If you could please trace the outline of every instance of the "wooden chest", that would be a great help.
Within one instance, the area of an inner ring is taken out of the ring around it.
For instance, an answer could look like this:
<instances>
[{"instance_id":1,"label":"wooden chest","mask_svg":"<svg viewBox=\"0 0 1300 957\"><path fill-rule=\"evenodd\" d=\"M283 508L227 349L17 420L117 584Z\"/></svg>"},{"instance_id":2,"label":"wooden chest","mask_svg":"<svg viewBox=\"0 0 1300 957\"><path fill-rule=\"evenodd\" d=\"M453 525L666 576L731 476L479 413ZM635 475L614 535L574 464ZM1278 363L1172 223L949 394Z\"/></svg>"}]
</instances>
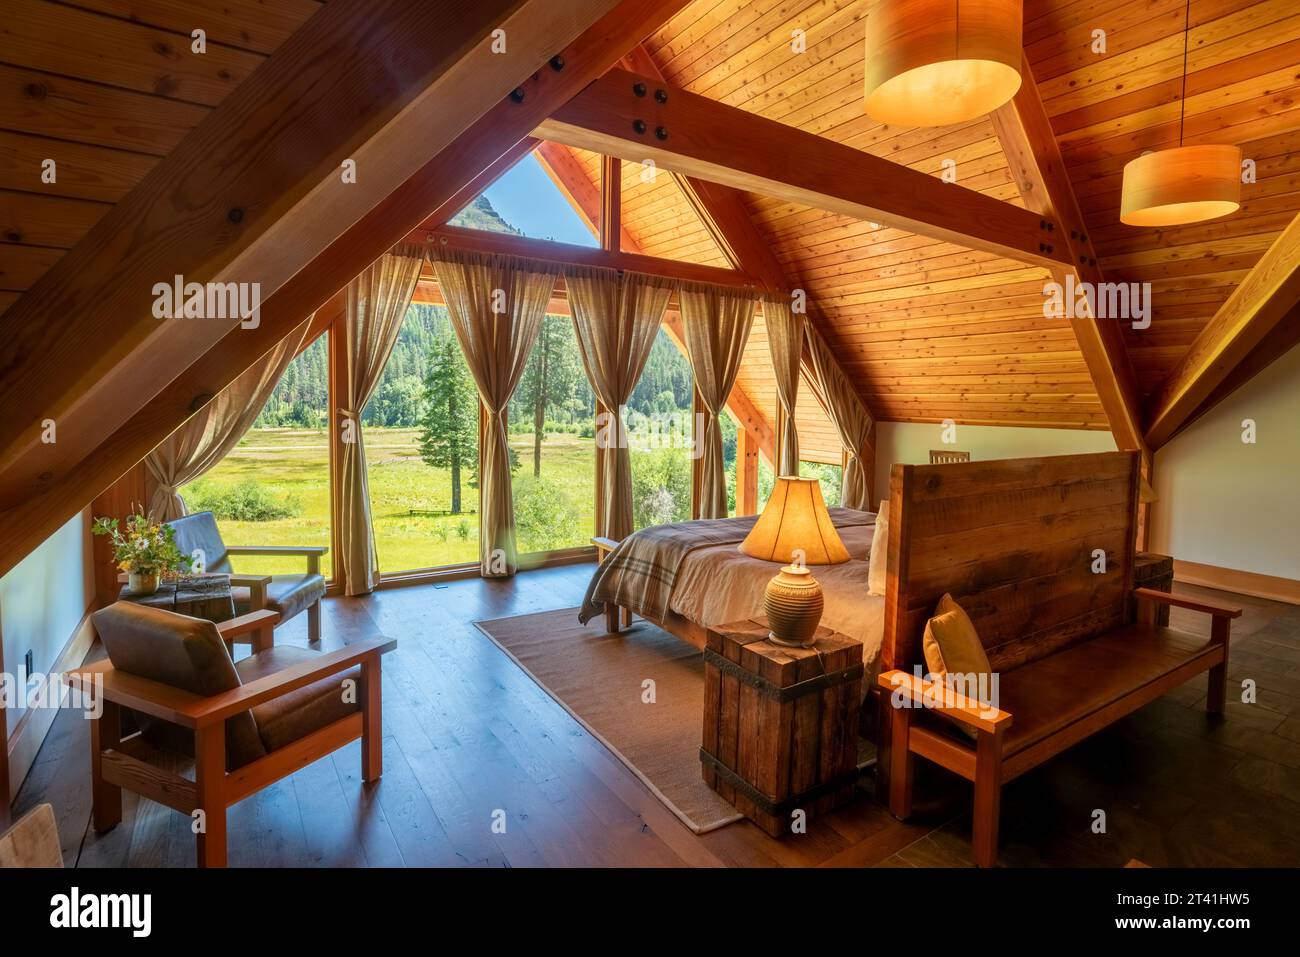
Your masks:
<instances>
[{"instance_id":1,"label":"wooden chest","mask_svg":"<svg viewBox=\"0 0 1300 957\"><path fill-rule=\"evenodd\" d=\"M705 708L701 757L704 781L773 837L789 833L797 809L804 812L804 820L829 811L852 798L856 778L862 672L862 643L821 627L814 647L805 649L783 647L767 639L768 627L762 618L735 622L708 631L705 651Z\"/></svg>"},{"instance_id":2,"label":"wooden chest","mask_svg":"<svg viewBox=\"0 0 1300 957\"><path fill-rule=\"evenodd\" d=\"M1135 555L1133 588L1147 588L1171 593L1174 574L1172 557L1148 552L1140 552ZM1170 609L1169 605L1161 605L1157 610L1156 624L1165 626L1169 624ZM1131 606L1130 615L1135 620L1136 612L1136 600L1130 599Z\"/></svg>"}]
</instances>

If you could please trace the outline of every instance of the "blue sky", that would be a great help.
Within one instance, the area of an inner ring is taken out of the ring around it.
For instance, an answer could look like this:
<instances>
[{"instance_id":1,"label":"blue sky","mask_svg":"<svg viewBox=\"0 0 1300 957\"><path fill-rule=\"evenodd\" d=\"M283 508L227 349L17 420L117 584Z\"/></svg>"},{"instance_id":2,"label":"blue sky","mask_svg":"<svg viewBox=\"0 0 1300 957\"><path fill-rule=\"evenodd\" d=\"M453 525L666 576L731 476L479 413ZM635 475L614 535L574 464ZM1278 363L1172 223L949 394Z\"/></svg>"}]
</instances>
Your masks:
<instances>
[{"instance_id":1,"label":"blue sky","mask_svg":"<svg viewBox=\"0 0 1300 957\"><path fill-rule=\"evenodd\" d=\"M505 221L518 228L527 236L593 247L599 245L592 234L542 168L534 155L528 154L484 192L492 205Z\"/></svg>"}]
</instances>

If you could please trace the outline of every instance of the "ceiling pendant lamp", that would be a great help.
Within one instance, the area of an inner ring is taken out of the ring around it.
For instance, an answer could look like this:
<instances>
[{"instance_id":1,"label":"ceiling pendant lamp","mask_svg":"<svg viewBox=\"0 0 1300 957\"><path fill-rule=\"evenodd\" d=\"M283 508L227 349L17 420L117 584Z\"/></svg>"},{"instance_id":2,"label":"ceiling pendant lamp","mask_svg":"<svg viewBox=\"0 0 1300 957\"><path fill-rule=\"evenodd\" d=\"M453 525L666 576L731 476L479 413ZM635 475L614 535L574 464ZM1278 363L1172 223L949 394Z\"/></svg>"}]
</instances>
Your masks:
<instances>
[{"instance_id":1,"label":"ceiling pendant lamp","mask_svg":"<svg viewBox=\"0 0 1300 957\"><path fill-rule=\"evenodd\" d=\"M865 106L867 114L878 123L911 127L940 126L964 122L992 112L1013 98L1021 83L1023 0L875 0L866 21Z\"/></svg>"},{"instance_id":2,"label":"ceiling pendant lamp","mask_svg":"<svg viewBox=\"0 0 1300 957\"><path fill-rule=\"evenodd\" d=\"M1146 227L1161 227L1189 224L1224 216L1240 208L1241 169L1242 155L1239 147L1230 145L1183 145L1190 4L1188 0L1185 28L1183 87L1180 105L1179 147L1147 153L1128 162L1124 167L1120 219L1124 224Z\"/></svg>"}]
</instances>

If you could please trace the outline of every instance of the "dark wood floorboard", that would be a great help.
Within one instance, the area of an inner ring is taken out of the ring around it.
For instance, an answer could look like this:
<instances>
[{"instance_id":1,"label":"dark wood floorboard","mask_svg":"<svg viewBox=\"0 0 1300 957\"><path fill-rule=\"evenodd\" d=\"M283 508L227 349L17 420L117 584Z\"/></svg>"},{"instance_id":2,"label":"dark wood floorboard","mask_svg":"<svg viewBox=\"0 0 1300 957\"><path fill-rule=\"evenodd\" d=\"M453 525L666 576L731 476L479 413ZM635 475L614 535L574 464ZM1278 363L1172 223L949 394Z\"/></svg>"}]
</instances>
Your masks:
<instances>
[{"instance_id":1,"label":"dark wood floorboard","mask_svg":"<svg viewBox=\"0 0 1300 957\"><path fill-rule=\"evenodd\" d=\"M399 649L384 660L384 776L372 788L362 785L357 742L230 809L231 866L965 866L969 859L970 786L932 765L918 770L916 818L901 824L870 798L869 780L853 804L811 825L807 835L775 841L745 821L699 837L684 827L629 771L472 625L473 621L578 605L592 566L577 565L523 573L510 581L470 580L384 591L365 598L329 599L324 607L325 648L380 632L399 638ZM1300 864L1300 607L1180 586L1177 590L1242 603L1247 613L1235 623L1228 719L1214 723L1204 716L1205 679L1186 685L1008 786L1004 793L1001 864L1030 866L1120 866L1134 857L1154 866ZM43 800L53 804L68 866L194 866L194 847L187 817L126 793L122 824L101 836L90 827L88 723L65 711L56 720L15 803L18 813ZM277 641L306 645L305 615L277 630ZM1206 634L1209 619L1175 608L1174 626ZM1245 680L1256 682L1256 703L1238 701ZM1105 812L1105 833L1092 830L1096 811Z\"/></svg>"}]
</instances>

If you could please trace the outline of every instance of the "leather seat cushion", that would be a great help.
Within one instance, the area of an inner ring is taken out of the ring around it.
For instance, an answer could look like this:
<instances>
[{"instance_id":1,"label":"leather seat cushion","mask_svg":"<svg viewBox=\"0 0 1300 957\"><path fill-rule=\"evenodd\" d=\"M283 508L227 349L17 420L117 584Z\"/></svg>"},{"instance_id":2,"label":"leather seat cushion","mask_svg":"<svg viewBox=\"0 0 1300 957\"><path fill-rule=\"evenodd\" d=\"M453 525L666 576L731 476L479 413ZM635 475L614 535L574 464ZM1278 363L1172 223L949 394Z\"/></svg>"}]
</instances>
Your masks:
<instances>
[{"instance_id":1,"label":"leather seat cushion","mask_svg":"<svg viewBox=\"0 0 1300 957\"><path fill-rule=\"evenodd\" d=\"M92 621L114 668L197 695L208 697L239 688L242 680L213 622L130 602L118 602L94 613ZM226 742L227 770L233 770L266 754L252 715L247 711L226 720ZM186 754L194 755L194 735L190 729L137 712L134 719L144 736L153 746Z\"/></svg>"},{"instance_id":2,"label":"leather seat cushion","mask_svg":"<svg viewBox=\"0 0 1300 957\"><path fill-rule=\"evenodd\" d=\"M361 667L357 667L319 680L289 693L270 700L251 709L261 741L267 751L274 751L359 710L362 690ZM278 672L304 661L320 657L321 653L300 647L280 645L247 657L236 663L235 667L242 682L248 684L264 676ZM356 682L346 701L344 683L347 679Z\"/></svg>"},{"instance_id":3,"label":"leather seat cushion","mask_svg":"<svg viewBox=\"0 0 1300 957\"><path fill-rule=\"evenodd\" d=\"M267 608L279 613L283 623L323 598L326 590L325 579L321 574L303 574L299 575L273 575L267 590ZM250 588L242 587L232 587L232 594L237 614L244 614L251 610Z\"/></svg>"}]
</instances>

